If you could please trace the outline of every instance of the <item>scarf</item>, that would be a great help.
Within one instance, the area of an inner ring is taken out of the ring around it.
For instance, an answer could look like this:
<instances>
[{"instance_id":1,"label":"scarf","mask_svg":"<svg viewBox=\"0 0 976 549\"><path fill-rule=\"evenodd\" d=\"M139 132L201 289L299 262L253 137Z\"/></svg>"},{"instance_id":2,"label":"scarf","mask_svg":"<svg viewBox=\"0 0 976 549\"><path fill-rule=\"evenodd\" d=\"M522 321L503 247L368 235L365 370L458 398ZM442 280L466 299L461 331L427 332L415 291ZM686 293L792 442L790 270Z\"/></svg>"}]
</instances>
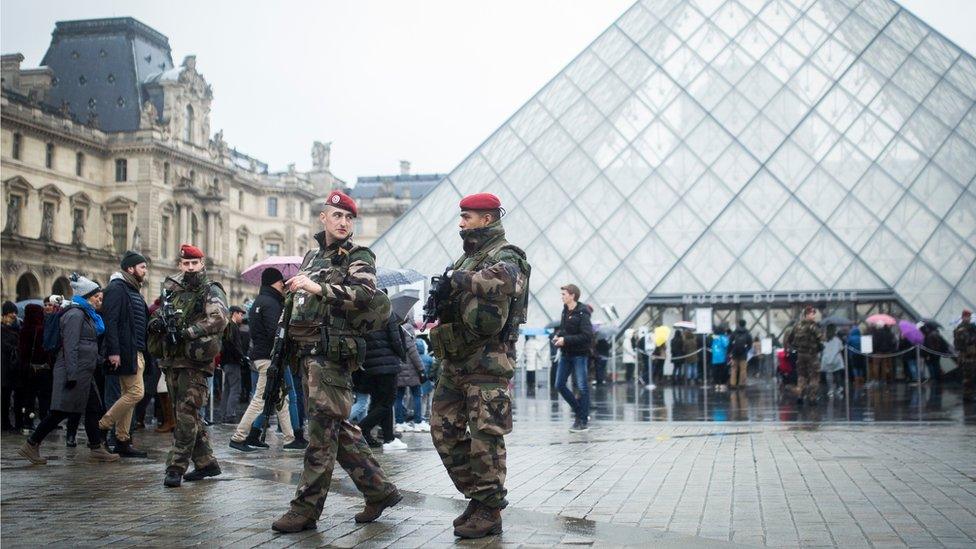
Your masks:
<instances>
[{"instance_id":1,"label":"scarf","mask_svg":"<svg viewBox=\"0 0 976 549\"><path fill-rule=\"evenodd\" d=\"M500 221L496 221L486 226L474 229L465 229L460 231L460 235L462 239L464 252L468 256L472 256L496 241L505 238L505 231Z\"/></svg>"},{"instance_id":2,"label":"scarf","mask_svg":"<svg viewBox=\"0 0 976 549\"><path fill-rule=\"evenodd\" d=\"M95 325L96 335L99 336L103 334L105 330L104 322L102 318L88 301L82 297L77 295L72 298L72 302L83 308L87 315L91 318Z\"/></svg>"},{"instance_id":3,"label":"scarf","mask_svg":"<svg viewBox=\"0 0 976 549\"><path fill-rule=\"evenodd\" d=\"M135 276L125 271L122 271L118 273L124 281L130 286L138 291L141 288L142 284L141 282L137 280Z\"/></svg>"}]
</instances>

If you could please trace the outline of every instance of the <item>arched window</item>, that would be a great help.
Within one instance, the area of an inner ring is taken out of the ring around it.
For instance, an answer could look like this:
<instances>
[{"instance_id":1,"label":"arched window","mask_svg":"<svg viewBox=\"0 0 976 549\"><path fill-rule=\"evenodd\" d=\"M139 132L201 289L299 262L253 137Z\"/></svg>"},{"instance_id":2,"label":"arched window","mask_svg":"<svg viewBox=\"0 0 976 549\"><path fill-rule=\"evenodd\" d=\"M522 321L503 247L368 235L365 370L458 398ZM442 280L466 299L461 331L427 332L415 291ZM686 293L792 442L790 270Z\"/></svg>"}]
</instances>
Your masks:
<instances>
[{"instance_id":1,"label":"arched window","mask_svg":"<svg viewBox=\"0 0 976 549\"><path fill-rule=\"evenodd\" d=\"M186 109L185 116L184 135L184 139L186 142L193 143L194 129L194 111L191 105L187 104Z\"/></svg>"}]
</instances>

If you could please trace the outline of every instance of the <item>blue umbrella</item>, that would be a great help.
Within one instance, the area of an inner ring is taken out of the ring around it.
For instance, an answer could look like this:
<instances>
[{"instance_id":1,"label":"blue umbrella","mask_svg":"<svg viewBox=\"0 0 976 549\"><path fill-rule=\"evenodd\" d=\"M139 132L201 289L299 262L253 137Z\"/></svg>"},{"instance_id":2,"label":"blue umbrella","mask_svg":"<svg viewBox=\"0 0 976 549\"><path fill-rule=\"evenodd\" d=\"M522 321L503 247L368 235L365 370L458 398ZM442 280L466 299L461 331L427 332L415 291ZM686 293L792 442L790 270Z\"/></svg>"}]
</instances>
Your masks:
<instances>
[{"instance_id":1,"label":"blue umbrella","mask_svg":"<svg viewBox=\"0 0 976 549\"><path fill-rule=\"evenodd\" d=\"M395 286L406 285L423 280L427 277L415 270L407 268L394 269L381 267L377 267L377 288L385 288Z\"/></svg>"}]
</instances>

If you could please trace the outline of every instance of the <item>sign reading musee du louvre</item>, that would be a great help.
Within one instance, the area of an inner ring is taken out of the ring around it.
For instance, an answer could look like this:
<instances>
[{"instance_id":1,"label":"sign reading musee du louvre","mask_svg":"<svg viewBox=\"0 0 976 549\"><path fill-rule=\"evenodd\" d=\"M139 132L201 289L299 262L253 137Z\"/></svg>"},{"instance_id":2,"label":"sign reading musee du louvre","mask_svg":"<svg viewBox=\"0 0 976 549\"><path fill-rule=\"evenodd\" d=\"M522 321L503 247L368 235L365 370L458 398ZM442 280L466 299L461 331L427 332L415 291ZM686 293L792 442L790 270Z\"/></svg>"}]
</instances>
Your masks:
<instances>
[{"instance_id":1,"label":"sign reading musee du louvre","mask_svg":"<svg viewBox=\"0 0 976 549\"><path fill-rule=\"evenodd\" d=\"M856 302L858 298L858 293L854 291L814 291L810 292L771 292L749 293L723 293L693 294L681 295L681 304L717 304L802 303L838 302ZM653 296L650 300L654 300Z\"/></svg>"}]
</instances>

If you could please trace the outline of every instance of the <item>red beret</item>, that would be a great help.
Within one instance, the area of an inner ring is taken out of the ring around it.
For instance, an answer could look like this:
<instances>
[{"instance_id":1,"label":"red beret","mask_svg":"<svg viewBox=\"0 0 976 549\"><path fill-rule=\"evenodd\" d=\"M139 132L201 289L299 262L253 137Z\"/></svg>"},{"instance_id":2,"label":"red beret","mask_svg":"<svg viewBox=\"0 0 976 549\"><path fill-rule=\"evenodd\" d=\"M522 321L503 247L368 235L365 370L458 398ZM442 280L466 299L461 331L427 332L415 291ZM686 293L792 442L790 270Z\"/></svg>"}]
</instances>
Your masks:
<instances>
[{"instance_id":1,"label":"red beret","mask_svg":"<svg viewBox=\"0 0 976 549\"><path fill-rule=\"evenodd\" d=\"M471 210L482 211L500 209L501 203L498 197L490 193L477 193L465 197L461 200L459 205L461 210Z\"/></svg>"},{"instance_id":2,"label":"red beret","mask_svg":"<svg viewBox=\"0 0 976 549\"><path fill-rule=\"evenodd\" d=\"M180 257L182 259L203 259L205 255L202 250L190 244L181 244Z\"/></svg>"},{"instance_id":3,"label":"red beret","mask_svg":"<svg viewBox=\"0 0 976 549\"><path fill-rule=\"evenodd\" d=\"M973 314L972 313L970 310L966 309L965 308L962 312L962 317L969 317Z\"/></svg>"},{"instance_id":4,"label":"red beret","mask_svg":"<svg viewBox=\"0 0 976 549\"><path fill-rule=\"evenodd\" d=\"M356 204L354 200L343 192L334 189L328 196L326 200L326 204L352 213L354 217L358 216L358 212Z\"/></svg>"}]
</instances>

